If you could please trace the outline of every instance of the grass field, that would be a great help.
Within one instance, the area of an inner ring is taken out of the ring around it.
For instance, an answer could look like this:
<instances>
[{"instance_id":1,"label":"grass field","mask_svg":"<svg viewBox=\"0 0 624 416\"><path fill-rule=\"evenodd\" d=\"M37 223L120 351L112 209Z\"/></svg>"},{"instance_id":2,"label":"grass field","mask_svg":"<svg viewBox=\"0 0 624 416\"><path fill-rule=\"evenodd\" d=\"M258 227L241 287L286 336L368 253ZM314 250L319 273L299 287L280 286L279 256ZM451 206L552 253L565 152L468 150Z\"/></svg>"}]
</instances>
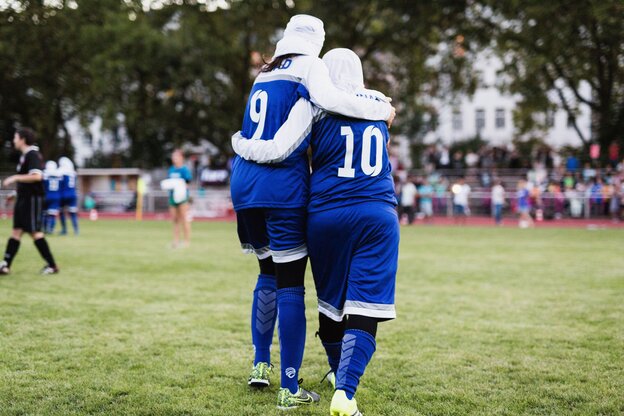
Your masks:
<instances>
[{"instance_id":1,"label":"grass field","mask_svg":"<svg viewBox=\"0 0 624 416\"><path fill-rule=\"evenodd\" d=\"M25 239L10 276L0 278L0 415L274 415L278 380L265 392L250 391L245 384L252 358L248 326L251 294L257 272L254 258L239 254L234 223L195 223L193 247L174 251L168 247L170 224L163 222L100 221L83 223L80 237L50 237L50 244L63 271L59 276L43 277L36 274L42 263L29 239ZM397 293L398 320L380 325L377 350L358 391L359 406L365 415L623 415L624 407L624 233L620 230L526 230L483 228L403 227ZM306 386L322 394L321 404L309 410L296 410L289 414L327 415L332 391L318 384L326 369L323 350L314 335L317 321L313 286L309 275L307 286L308 342L301 375ZM10 224L2 220L0 227L8 237ZM279 361L278 345L274 345L274 361Z\"/></svg>"}]
</instances>

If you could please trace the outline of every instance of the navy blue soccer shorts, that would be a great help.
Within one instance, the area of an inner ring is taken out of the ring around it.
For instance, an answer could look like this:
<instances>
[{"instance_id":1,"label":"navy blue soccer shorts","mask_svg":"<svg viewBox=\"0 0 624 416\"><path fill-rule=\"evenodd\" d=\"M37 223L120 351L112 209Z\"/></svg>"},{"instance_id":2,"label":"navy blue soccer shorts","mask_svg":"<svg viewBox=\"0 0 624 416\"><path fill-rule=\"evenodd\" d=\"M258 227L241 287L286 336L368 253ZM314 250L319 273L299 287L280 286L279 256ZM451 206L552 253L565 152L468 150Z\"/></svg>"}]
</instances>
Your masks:
<instances>
[{"instance_id":1,"label":"navy blue soccer shorts","mask_svg":"<svg viewBox=\"0 0 624 416\"><path fill-rule=\"evenodd\" d=\"M45 199L46 203L46 211L48 215L54 215L58 214L61 206L61 199L59 198L47 198Z\"/></svg>"},{"instance_id":2,"label":"navy blue soccer shorts","mask_svg":"<svg viewBox=\"0 0 624 416\"><path fill-rule=\"evenodd\" d=\"M355 205L309 213L307 230L308 234L308 249L317 292L319 312L335 321L341 321L345 315L359 315L383 319L394 319L396 315L394 302L399 240L399 224L396 210L392 205L382 202L364 202Z\"/></svg>"},{"instance_id":3,"label":"navy blue soccer shorts","mask_svg":"<svg viewBox=\"0 0 624 416\"><path fill-rule=\"evenodd\" d=\"M61 202L61 206L63 207L67 207L69 212L74 213L78 212L77 200L77 196L76 195L72 195L70 196L66 196L62 197Z\"/></svg>"},{"instance_id":4,"label":"navy blue soccer shorts","mask_svg":"<svg viewBox=\"0 0 624 416\"><path fill-rule=\"evenodd\" d=\"M254 253L261 260L272 256L275 263L285 263L301 259L308 254L305 235L306 213L306 208L249 208L237 211L237 225L239 238L243 252L248 253Z\"/></svg>"}]
</instances>

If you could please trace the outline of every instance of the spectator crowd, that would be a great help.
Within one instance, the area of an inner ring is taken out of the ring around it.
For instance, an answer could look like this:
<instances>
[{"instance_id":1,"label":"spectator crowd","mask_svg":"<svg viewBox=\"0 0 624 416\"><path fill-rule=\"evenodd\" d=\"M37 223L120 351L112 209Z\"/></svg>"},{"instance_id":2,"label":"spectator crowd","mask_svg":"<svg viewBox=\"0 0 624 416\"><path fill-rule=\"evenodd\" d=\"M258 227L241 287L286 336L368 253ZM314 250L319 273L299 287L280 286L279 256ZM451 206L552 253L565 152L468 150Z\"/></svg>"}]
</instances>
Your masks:
<instances>
[{"instance_id":1,"label":"spectator crowd","mask_svg":"<svg viewBox=\"0 0 624 416\"><path fill-rule=\"evenodd\" d=\"M531 226L534 220L591 217L609 217L614 221L621 220L624 197L624 158L620 158L618 145L612 145L609 149L607 161L602 163L595 153L582 162L574 153L563 154L544 146L537 147L525 158L517 150L488 146L483 146L477 151L467 149L450 151L448 147L441 145L433 145L426 148L421 157L422 169L408 172L395 161L397 167L394 174L400 214L403 222L411 224L416 218L430 221L434 213L438 215L454 215L458 222L473 212L482 215L491 215L499 225L505 212L517 215L521 226Z\"/></svg>"}]
</instances>

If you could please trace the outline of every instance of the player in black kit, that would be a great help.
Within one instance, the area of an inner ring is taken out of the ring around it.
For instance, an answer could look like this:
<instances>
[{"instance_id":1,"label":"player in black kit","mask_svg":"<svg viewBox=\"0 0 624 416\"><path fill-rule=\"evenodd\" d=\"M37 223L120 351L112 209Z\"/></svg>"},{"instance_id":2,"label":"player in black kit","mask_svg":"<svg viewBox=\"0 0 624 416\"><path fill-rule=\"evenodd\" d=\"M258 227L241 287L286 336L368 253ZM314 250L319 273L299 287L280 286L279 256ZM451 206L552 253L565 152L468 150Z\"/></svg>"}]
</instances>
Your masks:
<instances>
[{"instance_id":1,"label":"player in black kit","mask_svg":"<svg viewBox=\"0 0 624 416\"><path fill-rule=\"evenodd\" d=\"M30 234L38 251L46 262L40 273L45 275L54 274L59 271L43 233L42 214L44 198L43 173L43 158L35 145L35 133L30 128L21 128L15 134L13 140L14 148L22 153L17 168L18 173L7 178L3 182L5 187L17 183L17 198L14 209L12 236L8 240L3 262L0 262L0 274L7 275L10 271L11 264L19 248L22 235L25 232Z\"/></svg>"}]
</instances>

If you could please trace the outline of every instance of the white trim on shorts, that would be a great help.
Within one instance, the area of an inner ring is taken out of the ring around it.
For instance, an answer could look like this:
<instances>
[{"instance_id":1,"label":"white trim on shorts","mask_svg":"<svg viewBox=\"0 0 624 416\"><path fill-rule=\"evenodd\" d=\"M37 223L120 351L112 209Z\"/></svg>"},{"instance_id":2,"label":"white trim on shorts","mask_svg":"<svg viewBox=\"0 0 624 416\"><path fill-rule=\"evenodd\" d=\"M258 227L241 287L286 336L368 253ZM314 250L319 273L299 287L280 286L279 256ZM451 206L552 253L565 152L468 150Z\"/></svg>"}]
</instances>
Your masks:
<instances>
[{"instance_id":1,"label":"white trim on shorts","mask_svg":"<svg viewBox=\"0 0 624 416\"><path fill-rule=\"evenodd\" d=\"M344 309L341 310L337 309L328 303L318 299L318 308L319 312L331 319L338 322L342 321L345 315L359 315L373 318L388 319L395 319L396 315L395 304L379 304L356 301L351 301L347 300L345 303Z\"/></svg>"},{"instance_id":2,"label":"white trim on shorts","mask_svg":"<svg viewBox=\"0 0 624 416\"><path fill-rule=\"evenodd\" d=\"M302 245L292 249L277 251L271 251L274 263L286 263L298 260L308 255L307 244Z\"/></svg>"},{"instance_id":3,"label":"white trim on shorts","mask_svg":"<svg viewBox=\"0 0 624 416\"><path fill-rule=\"evenodd\" d=\"M270 246L261 247L263 248L256 249L250 244L246 243L242 243L241 246L242 252L246 254L250 254L252 253L256 255L259 260L263 260L271 256L271 251L269 247Z\"/></svg>"},{"instance_id":4,"label":"white trim on shorts","mask_svg":"<svg viewBox=\"0 0 624 416\"><path fill-rule=\"evenodd\" d=\"M319 312L331 319L337 322L341 322L344 317L344 310L337 309L330 304L318 298L318 308Z\"/></svg>"}]
</instances>

